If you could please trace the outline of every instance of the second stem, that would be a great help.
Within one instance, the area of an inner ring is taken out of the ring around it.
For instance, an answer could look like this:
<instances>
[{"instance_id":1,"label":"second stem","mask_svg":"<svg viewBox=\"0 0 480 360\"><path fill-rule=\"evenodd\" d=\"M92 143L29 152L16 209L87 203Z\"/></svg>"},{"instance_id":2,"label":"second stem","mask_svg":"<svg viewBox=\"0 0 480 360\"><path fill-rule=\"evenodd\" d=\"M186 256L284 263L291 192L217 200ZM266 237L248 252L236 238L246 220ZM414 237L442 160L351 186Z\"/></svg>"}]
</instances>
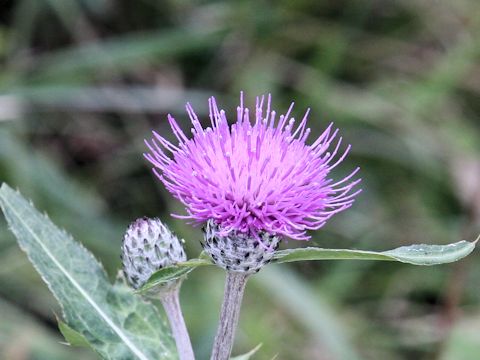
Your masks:
<instances>
[{"instance_id":1,"label":"second stem","mask_svg":"<svg viewBox=\"0 0 480 360\"><path fill-rule=\"evenodd\" d=\"M212 351L211 360L229 360L233 345L235 332L238 322L243 295L249 274L227 271L224 295L221 311L219 324Z\"/></svg>"},{"instance_id":2,"label":"second stem","mask_svg":"<svg viewBox=\"0 0 480 360\"><path fill-rule=\"evenodd\" d=\"M160 299L167 315L175 339L180 360L193 360L195 359L191 343L182 313L179 301L179 294L180 284L174 290L162 296Z\"/></svg>"}]
</instances>

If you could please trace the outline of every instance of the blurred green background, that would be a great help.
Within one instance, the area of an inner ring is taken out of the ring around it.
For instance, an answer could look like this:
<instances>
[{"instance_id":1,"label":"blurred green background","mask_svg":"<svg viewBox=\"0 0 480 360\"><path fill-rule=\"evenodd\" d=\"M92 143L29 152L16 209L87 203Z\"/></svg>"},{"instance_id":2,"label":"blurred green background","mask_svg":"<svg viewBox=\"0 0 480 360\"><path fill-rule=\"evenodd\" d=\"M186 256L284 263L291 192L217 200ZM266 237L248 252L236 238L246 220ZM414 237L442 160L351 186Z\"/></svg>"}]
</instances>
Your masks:
<instances>
[{"instance_id":1,"label":"blurred green background","mask_svg":"<svg viewBox=\"0 0 480 360\"><path fill-rule=\"evenodd\" d=\"M321 230L313 233L312 244L323 247L384 250L411 243L446 243L464 239L473 240L480 231L480 4L477 0L269 1L39 0L0 1L0 179L17 188L99 257L113 279L120 265L119 250L124 228L139 216L160 216L187 240L187 252L192 258L199 254L201 231L168 216L183 209L153 176L142 156L151 128L171 136L165 115L171 112L186 130L189 126L183 103L190 101L205 120L208 96L215 95L228 114L235 109L240 90L244 90L251 105L256 95L272 92L275 110L283 112L294 99L297 118L310 106L312 134L318 134L332 120L352 146L352 153L336 173L337 178L360 164L364 191L351 209L337 216ZM425 268L382 262L315 262L267 267L248 286L234 353L245 352L263 342L255 359L401 359L480 360L480 265L478 252L456 264ZM66 347L57 331L55 315L62 312L0 219L0 359L88 360L97 358L91 351ZM219 269L199 269L191 275L182 290L182 302L198 359L207 359L214 336L225 276ZM283 247L305 246L302 242L288 241Z\"/></svg>"}]
</instances>

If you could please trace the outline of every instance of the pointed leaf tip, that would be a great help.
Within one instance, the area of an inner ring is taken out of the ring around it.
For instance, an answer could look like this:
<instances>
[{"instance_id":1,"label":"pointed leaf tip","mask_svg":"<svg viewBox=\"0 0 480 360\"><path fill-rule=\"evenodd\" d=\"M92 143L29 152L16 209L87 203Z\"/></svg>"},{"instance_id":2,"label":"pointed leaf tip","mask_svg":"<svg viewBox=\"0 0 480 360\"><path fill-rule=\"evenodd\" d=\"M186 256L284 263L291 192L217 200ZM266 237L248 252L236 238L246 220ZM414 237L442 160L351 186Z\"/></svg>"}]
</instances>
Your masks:
<instances>
[{"instance_id":1,"label":"pointed leaf tip","mask_svg":"<svg viewBox=\"0 0 480 360\"><path fill-rule=\"evenodd\" d=\"M435 245L417 244L401 247L391 250L380 252L345 249L329 249L310 247L277 251L274 257L277 263L311 260L370 260L397 261L407 263L414 265L435 265L453 262L457 261L467 256L474 250L476 243L479 239L473 242L463 241L445 245Z\"/></svg>"},{"instance_id":2,"label":"pointed leaf tip","mask_svg":"<svg viewBox=\"0 0 480 360\"><path fill-rule=\"evenodd\" d=\"M263 344L261 343L257 345L257 346L247 353L237 356L230 358L230 360L248 360L261 348Z\"/></svg>"},{"instance_id":3,"label":"pointed leaf tip","mask_svg":"<svg viewBox=\"0 0 480 360\"><path fill-rule=\"evenodd\" d=\"M477 242L480 240L480 233L477 238L473 241L473 243L476 247Z\"/></svg>"},{"instance_id":4,"label":"pointed leaf tip","mask_svg":"<svg viewBox=\"0 0 480 360\"><path fill-rule=\"evenodd\" d=\"M80 333L76 331L69 326L64 322L60 320L57 317L58 326L60 331L68 343L68 345L82 347L89 347L93 349L94 351L94 349L90 344L86 338Z\"/></svg>"}]
</instances>

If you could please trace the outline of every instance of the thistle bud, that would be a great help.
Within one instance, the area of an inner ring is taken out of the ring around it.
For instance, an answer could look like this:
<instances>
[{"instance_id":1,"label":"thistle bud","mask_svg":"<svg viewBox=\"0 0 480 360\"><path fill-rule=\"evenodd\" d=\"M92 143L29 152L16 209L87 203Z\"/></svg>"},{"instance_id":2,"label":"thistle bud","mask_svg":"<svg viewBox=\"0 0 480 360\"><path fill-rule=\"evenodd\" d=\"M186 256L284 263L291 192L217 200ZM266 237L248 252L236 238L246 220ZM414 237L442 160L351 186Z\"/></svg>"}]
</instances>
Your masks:
<instances>
[{"instance_id":1,"label":"thistle bud","mask_svg":"<svg viewBox=\"0 0 480 360\"><path fill-rule=\"evenodd\" d=\"M138 219L130 224L124 236L122 247L122 255L123 271L126 279L133 288L137 289L144 285L153 273L162 268L167 267L186 260L186 255L181 241L157 218L152 219L145 217ZM179 282L173 279L172 284L168 283L164 286L168 287L176 285Z\"/></svg>"},{"instance_id":2,"label":"thistle bud","mask_svg":"<svg viewBox=\"0 0 480 360\"><path fill-rule=\"evenodd\" d=\"M256 237L240 232L232 231L226 235L222 235L221 227L213 221L209 220L204 228L204 241L202 245L206 253L208 253L216 265L221 267L227 271L251 274L259 271L261 267L269 263L273 258L275 249L276 251L280 243L280 238L265 232L260 232Z\"/></svg>"}]
</instances>

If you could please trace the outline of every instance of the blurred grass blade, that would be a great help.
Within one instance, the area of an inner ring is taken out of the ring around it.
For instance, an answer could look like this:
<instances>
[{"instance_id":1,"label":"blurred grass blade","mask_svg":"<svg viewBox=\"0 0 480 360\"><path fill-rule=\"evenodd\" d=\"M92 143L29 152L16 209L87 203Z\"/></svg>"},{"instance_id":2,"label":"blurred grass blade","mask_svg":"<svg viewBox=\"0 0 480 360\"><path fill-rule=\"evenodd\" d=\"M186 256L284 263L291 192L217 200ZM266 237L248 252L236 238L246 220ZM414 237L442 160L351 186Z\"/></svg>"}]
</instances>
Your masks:
<instances>
[{"instance_id":1,"label":"blurred grass blade","mask_svg":"<svg viewBox=\"0 0 480 360\"><path fill-rule=\"evenodd\" d=\"M341 312L334 309L328 302L324 301L317 291L313 291L307 282L287 267L273 266L266 266L252 280L261 290L265 292L270 300L282 306L298 324L302 324L308 331L310 336L315 340L315 344L320 348L325 359L339 359L357 360L361 359L350 339L350 333L353 329L345 324Z\"/></svg>"},{"instance_id":2,"label":"blurred grass blade","mask_svg":"<svg viewBox=\"0 0 480 360\"><path fill-rule=\"evenodd\" d=\"M29 106L34 106L37 111L39 106L45 111L54 111L59 109L73 111L86 111L105 112L118 111L123 113L168 112L183 111L184 99L188 98L192 104L203 104L203 100L213 93L200 90L188 90L173 86L158 85L154 86L105 86L81 86L58 84L47 84L49 85L21 86L9 88L7 93L0 96L0 120L9 120L20 117L24 112L28 112ZM202 114L203 109L199 109Z\"/></svg>"},{"instance_id":3,"label":"blurred grass blade","mask_svg":"<svg viewBox=\"0 0 480 360\"><path fill-rule=\"evenodd\" d=\"M478 354L480 354L480 343L478 340L478 331L480 324L480 315L477 310L475 311L471 311L462 318L459 318L458 320L452 328L445 343L445 348L441 355L437 358L440 360L478 360Z\"/></svg>"},{"instance_id":4,"label":"blurred grass blade","mask_svg":"<svg viewBox=\"0 0 480 360\"><path fill-rule=\"evenodd\" d=\"M277 263L311 260L372 260L395 261L417 265L436 265L458 261L471 253L475 247L477 241L471 242L462 240L458 242L446 245L434 245L418 244L407 246L403 246L392 250L381 252L344 249L327 249L311 247L277 251L274 258Z\"/></svg>"},{"instance_id":5,"label":"blurred grass blade","mask_svg":"<svg viewBox=\"0 0 480 360\"><path fill-rule=\"evenodd\" d=\"M124 231L123 224L115 222L105 214L106 207L101 197L71 177L64 170L59 167L59 163L47 157L39 151L33 151L26 146L22 137L14 135L6 129L0 129L0 165L8 176L8 181L14 183L20 188L28 188L32 197L46 207L51 215L62 220L71 231L83 240L93 252L104 257L108 262L103 264L112 271L116 271L118 264L112 258L112 245L116 244L115 240ZM91 226L83 226L86 222Z\"/></svg>"},{"instance_id":6,"label":"blurred grass blade","mask_svg":"<svg viewBox=\"0 0 480 360\"><path fill-rule=\"evenodd\" d=\"M200 50L215 46L223 37L224 29L210 29L198 31L193 33L188 29L177 29L170 31L152 32L121 36L72 48L67 50L61 50L55 53L50 53L39 59L36 68L36 80L46 77L64 77L78 72L91 71L97 71L102 68L124 68L130 68L138 65L137 61L156 60L185 53L194 50Z\"/></svg>"},{"instance_id":7,"label":"blurred grass blade","mask_svg":"<svg viewBox=\"0 0 480 360\"><path fill-rule=\"evenodd\" d=\"M153 305L143 302L139 297L135 297L126 287L118 284L114 286L110 284L102 267L91 254L64 231L60 230L45 216L41 214L17 192L4 184L0 187L0 204L11 230L15 235L21 248L25 251L31 261L61 305L64 313L64 317L69 327L82 335L104 359L138 359L142 360L165 359L176 359L175 346L163 320Z\"/></svg>"},{"instance_id":8,"label":"blurred grass blade","mask_svg":"<svg viewBox=\"0 0 480 360\"><path fill-rule=\"evenodd\" d=\"M20 301L15 304L0 298L0 359L21 359L54 360L89 360L98 359L98 356L96 356L86 349L66 347L62 342L58 332L54 331L44 319L37 317L35 313L22 309ZM42 301L40 296L36 296L34 301ZM15 355L21 348L21 355Z\"/></svg>"},{"instance_id":9,"label":"blurred grass blade","mask_svg":"<svg viewBox=\"0 0 480 360\"><path fill-rule=\"evenodd\" d=\"M247 353L231 358L230 360L248 360L261 348L262 344L259 344L253 349Z\"/></svg>"}]
</instances>

